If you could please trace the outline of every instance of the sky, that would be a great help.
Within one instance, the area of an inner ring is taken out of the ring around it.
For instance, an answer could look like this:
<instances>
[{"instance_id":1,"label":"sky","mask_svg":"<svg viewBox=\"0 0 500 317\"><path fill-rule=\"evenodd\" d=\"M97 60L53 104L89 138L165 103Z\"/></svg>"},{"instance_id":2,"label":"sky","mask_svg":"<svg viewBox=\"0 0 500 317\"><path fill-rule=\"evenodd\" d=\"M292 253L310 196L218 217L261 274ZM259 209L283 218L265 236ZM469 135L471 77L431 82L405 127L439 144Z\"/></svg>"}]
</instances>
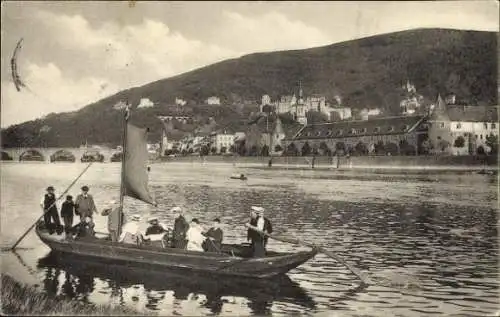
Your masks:
<instances>
[{"instance_id":1,"label":"sky","mask_svg":"<svg viewBox=\"0 0 500 317\"><path fill-rule=\"evenodd\" d=\"M499 6L497 1L470 1L418 2L267 2L263 1L247 2L62 2L1 1L1 128L38 118L51 113L74 111L121 90L175 75L230 58L235 58L249 53L315 47L378 34L424 27L434 27L473 30L499 31ZM17 61L18 73L29 89L18 92L12 82L10 61L16 44L23 37L23 42Z\"/></svg>"}]
</instances>

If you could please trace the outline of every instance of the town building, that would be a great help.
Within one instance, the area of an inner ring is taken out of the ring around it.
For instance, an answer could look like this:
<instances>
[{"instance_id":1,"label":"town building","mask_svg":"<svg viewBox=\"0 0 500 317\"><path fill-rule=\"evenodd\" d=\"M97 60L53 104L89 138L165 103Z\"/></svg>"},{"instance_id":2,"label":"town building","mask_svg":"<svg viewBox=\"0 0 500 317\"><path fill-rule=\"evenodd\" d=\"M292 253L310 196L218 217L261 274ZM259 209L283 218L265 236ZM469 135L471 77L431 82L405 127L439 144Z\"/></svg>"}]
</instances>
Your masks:
<instances>
[{"instance_id":1,"label":"town building","mask_svg":"<svg viewBox=\"0 0 500 317\"><path fill-rule=\"evenodd\" d=\"M488 153L491 149L488 145L488 138L495 135L498 139L499 130L498 125L498 107L473 106L448 104L439 95L435 106L429 118L429 124L431 127L429 131L429 139L431 148L433 153L444 153L456 155L464 155L482 153ZM454 102L454 99L448 99L449 102Z\"/></svg>"},{"instance_id":2,"label":"town building","mask_svg":"<svg viewBox=\"0 0 500 317\"><path fill-rule=\"evenodd\" d=\"M175 104L179 106L183 106L187 104L187 102L181 98L176 97L175 100Z\"/></svg>"},{"instance_id":3,"label":"town building","mask_svg":"<svg viewBox=\"0 0 500 317\"><path fill-rule=\"evenodd\" d=\"M332 108L328 109L329 113L328 118L329 121L339 121L346 120L352 118L352 112L350 107L330 107Z\"/></svg>"},{"instance_id":4,"label":"town building","mask_svg":"<svg viewBox=\"0 0 500 317\"><path fill-rule=\"evenodd\" d=\"M216 96L211 96L206 99L206 103L209 105L220 105L221 103L220 98Z\"/></svg>"},{"instance_id":5,"label":"town building","mask_svg":"<svg viewBox=\"0 0 500 317\"><path fill-rule=\"evenodd\" d=\"M411 154L415 154L421 151L421 145L427 134L427 128L424 116L399 116L395 117L377 118L369 120L360 120L318 124L308 125L302 128L294 137L284 140L287 154L296 155L306 155L314 153L325 155L336 153L344 154L348 153L353 154L357 153L361 155L371 153L384 155Z\"/></svg>"},{"instance_id":6,"label":"town building","mask_svg":"<svg viewBox=\"0 0 500 317\"><path fill-rule=\"evenodd\" d=\"M234 144L235 138L235 134L231 133L228 133L228 131L224 131L220 132L214 132L210 134L210 140L211 148L215 148L216 153L228 153Z\"/></svg>"}]
</instances>

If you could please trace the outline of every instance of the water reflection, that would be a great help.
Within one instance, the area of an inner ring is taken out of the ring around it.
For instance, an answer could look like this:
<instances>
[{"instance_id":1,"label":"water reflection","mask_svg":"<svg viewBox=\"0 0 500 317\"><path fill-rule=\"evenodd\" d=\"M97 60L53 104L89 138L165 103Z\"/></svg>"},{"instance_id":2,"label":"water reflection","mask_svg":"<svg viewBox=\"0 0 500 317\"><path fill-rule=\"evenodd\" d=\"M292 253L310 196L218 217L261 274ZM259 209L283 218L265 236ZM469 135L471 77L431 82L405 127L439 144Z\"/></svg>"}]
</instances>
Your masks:
<instances>
[{"instance_id":1,"label":"water reflection","mask_svg":"<svg viewBox=\"0 0 500 317\"><path fill-rule=\"evenodd\" d=\"M229 301L223 297L241 297L246 299L248 309L255 315L268 315L274 301L289 303L300 306L306 311L315 311L316 303L303 288L286 276L263 281L255 280L195 275L190 273L170 271L166 272L156 272L119 265L105 265L93 260L70 259L51 251L48 255L38 260L37 269L44 273L44 290L53 297L59 293L67 297L87 301L90 294L97 293L95 287L97 281L103 282L105 286L98 293L109 293L111 298L118 298L121 305L126 304L122 293L143 287L144 291L137 296L132 297L133 301L144 300L146 309L158 311L168 292L173 293L173 311L180 310L183 302L204 299L200 301L200 306L207 308L213 314L220 314L224 304ZM64 276L62 285L59 291L58 276Z\"/></svg>"}]
</instances>

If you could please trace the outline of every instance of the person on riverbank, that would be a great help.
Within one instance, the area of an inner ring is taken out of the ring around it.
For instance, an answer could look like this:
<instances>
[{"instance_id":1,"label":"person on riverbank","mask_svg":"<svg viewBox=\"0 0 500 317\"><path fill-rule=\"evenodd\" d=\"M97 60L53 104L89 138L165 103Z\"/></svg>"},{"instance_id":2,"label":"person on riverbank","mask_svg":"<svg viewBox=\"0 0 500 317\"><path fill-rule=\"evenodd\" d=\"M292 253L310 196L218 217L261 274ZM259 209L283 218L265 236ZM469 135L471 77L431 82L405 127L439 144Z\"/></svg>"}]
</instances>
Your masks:
<instances>
[{"instance_id":1,"label":"person on riverbank","mask_svg":"<svg viewBox=\"0 0 500 317\"><path fill-rule=\"evenodd\" d=\"M175 207L170 210L177 215L174 222L173 239L173 244L174 248L185 249L187 244L186 235L189 228L189 224L184 216L183 210L179 207Z\"/></svg>"},{"instance_id":2,"label":"person on riverbank","mask_svg":"<svg viewBox=\"0 0 500 317\"><path fill-rule=\"evenodd\" d=\"M49 232L49 234L53 234L56 230L58 234L62 234L62 230L60 230L61 225L58 212L56 203L55 190L53 186L49 186L46 190L47 192L42 198L40 205L44 213L43 217L45 225Z\"/></svg>"},{"instance_id":3,"label":"person on riverbank","mask_svg":"<svg viewBox=\"0 0 500 317\"><path fill-rule=\"evenodd\" d=\"M86 186L81 187L82 193L77 196L75 203L76 208L76 212L80 217L82 221L87 216L92 218L94 212L97 212L96 205L95 205L93 197L87 192L89 192L89 188L90 187Z\"/></svg>"},{"instance_id":4,"label":"person on riverbank","mask_svg":"<svg viewBox=\"0 0 500 317\"><path fill-rule=\"evenodd\" d=\"M125 219L124 215L120 207L115 200L113 200L109 203L109 207L103 210L101 214L103 216L108 216L107 223L108 231L110 235L111 241L115 242L118 241L118 236L120 221L120 213L122 218L122 226L124 225Z\"/></svg>"},{"instance_id":5,"label":"person on riverbank","mask_svg":"<svg viewBox=\"0 0 500 317\"><path fill-rule=\"evenodd\" d=\"M215 218L213 221L213 225L212 226L204 235L207 237L203 245L204 250L208 252L219 252L221 251L223 236L223 232L221 228L220 229L221 224L219 218Z\"/></svg>"},{"instance_id":6,"label":"person on riverbank","mask_svg":"<svg viewBox=\"0 0 500 317\"><path fill-rule=\"evenodd\" d=\"M272 224L264 215L264 208L256 206L251 206L251 219L249 224L255 227L261 231L270 234L273 232ZM265 256L266 252L265 248L266 248L268 237L256 231L249 228L247 235L247 239L251 240L253 253L253 257L261 257Z\"/></svg>"},{"instance_id":7,"label":"person on riverbank","mask_svg":"<svg viewBox=\"0 0 500 317\"><path fill-rule=\"evenodd\" d=\"M65 233L69 234L73 225L73 219L75 212L75 204L71 195L67 195L66 198L65 202L63 202L61 209L61 217L63 218Z\"/></svg>"}]
</instances>

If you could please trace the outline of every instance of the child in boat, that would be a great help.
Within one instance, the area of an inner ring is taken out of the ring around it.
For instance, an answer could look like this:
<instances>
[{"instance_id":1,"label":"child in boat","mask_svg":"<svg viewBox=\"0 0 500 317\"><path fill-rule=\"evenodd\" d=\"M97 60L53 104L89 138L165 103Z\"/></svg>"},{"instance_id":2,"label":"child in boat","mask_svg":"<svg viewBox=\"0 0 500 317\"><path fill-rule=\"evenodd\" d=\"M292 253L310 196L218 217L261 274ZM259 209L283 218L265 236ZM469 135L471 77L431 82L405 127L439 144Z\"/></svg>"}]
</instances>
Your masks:
<instances>
[{"instance_id":1,"label":"child in boat","mask_svg":"<svg viewBox=\"0 0 500 317\"><path fill-rule=\"evenodd\" d=\"M66 234L70 234L71 230L73 226L73 217L75 213L75 205L72 199L74 198L70 195L66 195L66 201L62 204L61 211L61 216L63 219L65 231Z\"/></svg>"},{"instance_id":2,"label":"child in boat","mask_svg":"<svg viewBox=\"0 0 500 317\"><path fill-rule=\"evenodd\" d=\"M186 237L188 241L187 244L187 250L196 251L204 251L203 247L202 246L205 239L206 238L202 235L203 230L199 223L198 219L194 218L191 222L189 226L189 228L186 234Z\"/></svg>"}]
</instances>

